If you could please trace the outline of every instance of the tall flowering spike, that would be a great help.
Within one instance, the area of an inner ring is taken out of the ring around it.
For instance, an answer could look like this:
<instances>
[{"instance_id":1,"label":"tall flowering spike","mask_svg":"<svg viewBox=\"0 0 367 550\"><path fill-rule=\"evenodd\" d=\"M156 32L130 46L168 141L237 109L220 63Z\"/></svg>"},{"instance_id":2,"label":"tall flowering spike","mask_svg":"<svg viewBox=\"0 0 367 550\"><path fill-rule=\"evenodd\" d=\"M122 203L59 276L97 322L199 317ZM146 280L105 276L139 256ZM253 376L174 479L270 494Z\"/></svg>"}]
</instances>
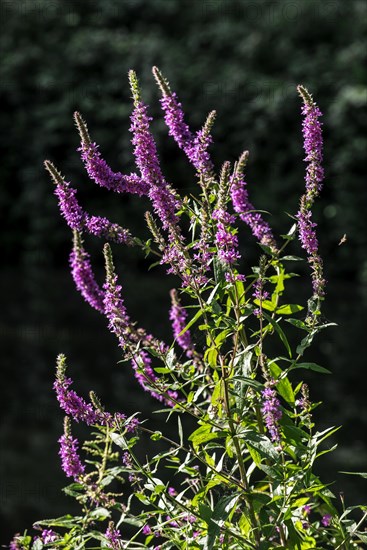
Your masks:
<instances>
[{"instance_id":1,"label":"tall flowering spike","mask_svg":"<svg viewBox=\"0 0 367 550\"><path fill-rule=\"evenodd\" d=\"M308 201L313 201L319 194L321 190L324 177L324 171L322 166L323 154L322 123L318 120L322 114L317 105L310 94L307 89L300 85L296 88L304 102L302 112L305 118L302 125L304 141L304 148L306 155L305 160L308 164L306 170L306 193Z\"/></svg>"},{"instance_id":2,"label":"tall flowering spike","mask_svg":"<svg viewBox=\"0 0 367 550\"><path fill-rule=\"evenodd\" d=\"M119 341L119 344L124 350L130 340L132 331L132 325L122 298L121 293L122 288L117 282L117 277L113 262L112 252L110 246L106 243L103 250L105 259L106 277L106 281L104 285L104 290L105 294L104 301L104 311L109 323L108 326L109 330L116 335Z\"/></svg>"},{"instance_id":3,"label":"tall flowering spike","mask_svg":"<svg viewBox=\"0 0 367 550\"><path fill-rule=\"evenodd\" d=\"M265 424L270 434L272 441L276 442L280 442L280 434L279 421L282 416L282 412L280 408L280 403L276 395L276 391L271 387L274 383L273 380L262 392L263 401L261 410Z\"/></svg>"},{"instance_id":4,"label":"tall flowering spike","mask_svg":"<svg viewBox=\"0 0 367 550\"><path fill-rule=\"evenodd\" d=\"M70 186L70 185L52 163L48 160L45 160L44 165L56 186L55 193L59 200L59 206L62 214L70 228L81 232L85 224L86 214L79 204L76 198L76 190Z\"/></svg>"},{"instance_id":5,"label":"tall flowering spike","mask_svg":"<svg viewBox=\"0 0 367 550\"><path fill-rule=\"evenodd\" d=\"M148 195L153 205L154 209L161 221L164 229L168 230L173 226L177 225L178 219L175 213L180 204L180 202L177 196L165 180L161 170L155 142L150 130L150 122L152 119L148 115L148 108L141 100L140 90L137 78L134 71L129 71L129 80L134 102L134 109L131 118L131 125L130 130L133 135L132 141L136 163L141 173L143 180L147 182L149 186Z\"/></svg>"},{"instance_id":6,"label":"tall flowering spike","mask_svg":"<svg viewBox=\"0 0 367 550\"><path fill-rule=\"evenodd\" d=\"M150 212L147 211L145 214L145 218L147 223L147 225L156 243L161 251L164 251L166 247L166 243L162 235L159 230L157 225L153 217Z\"/></svg>"},{"instance_id":7,"label":"tall flowering spike","mask_svg":"<svg viewBox=\"0 0 367 550\"><path fill-rule=\"evenodd\" d=\"M78 231L74 230L73 249L70 255L70 266L73 279L78 290L86 301L95 309L101 313L104 313L104 293L97 283L95 279L91 264L89 255L84 248L81 235Z\"/></svg>"},{"instance_id":8,"label":"tall flowering spike","mask_svg":"<svg viewBox=\"0 0 367 550\"><path fill-rule=\"evenodd\" d=\"M172 92L167 81L157 67L153 67L153 74L162 92L161 106L165 114L165 122L169 130L169 135L171 135L179 146L185 153L189 160L200 174L207 178L212 177L213 165L207 150L212 141L210 133L215 117L215 111L212 111L209 115L203 129L193 134L184 119L184 113L176 93Z\"/></svg>"},{"instance_id":9,"label":"tall flowering spike","mask_svg":"<svg viewBox=\"0 0 367 550\"><path fill-rule=\"evenodd\" d=\"M56 379L53 386L56 392L57 398L62 409L77 422L83 422L89 425L95 425L100 419L98 414L93 408L92 404L88 403L74 391L69 389L69 386L73 383L71 379L65 376L67 366L66 365L66 357L62 354L60 354L57 359L57 364Z\"/></svg>"},{"instance_id":10,"label":"tall flowering spike","mask_svg":"<svg viewBox=\"0 0 367 550\"><path fill-rule=\"evenodd\" d=\"M76 190L67 182L51 161L46 160L44 164L45 168L50 174L56 186L55 193L59 200L59 206L62 214L70 228L81 232L85 230L93 235L111 240L121 244L125 244L132 245L134 241L128 230L123 228L117 224L110 222L107 218L96 216L91 216L86 213L79 204L76 197Z\"/></svg>"},{"instance_id":11,"label":"tall flowering spike","mask_svg":"<svg viewBox=\"0 0 367 550\"><path fill-rule=\"evenodd\" d=\"M246 223L250 228L254 236L258 239L261 244L268 246L275 252L277 251L276 243L272 232L268 223L263 218L261 214L255 210L255 208L249 199L248 194L247 185L244 179L244 174L243 172L247 162L249 152L245 151L240 158L230 182L230 194L234 210L239 215L240 219Z\"/></svg>"},{"instance_id":12,"label":"tall flowering spike","mask_svg":"<svg viewBox=\"0 0 367 550\"><path fill-rule=\"evenodd\" d=\"M304 143L304 149L306 154L305 161L307 164L305 180L306 182L306 192L301 198L299 210L297 214L299 236L302 246L307 252L312 271L312 281L314 296L319 302L325 294L325 286L326 282L323 276L323 267L322 260L318 253L318 242L316 232L316 223L312 221L312 207L315 199L319 194L321 190L324 177L324 172L322 167L323 153L323 145L321 124L319 118L322 114L308 90L302 86L298 86L298 91L303 101L302 114L305 116L302 124Z\"/></svg>"},{"instance_id":13,"label":"tall flowering spike","mask_svg":"<svg viewBox=\"0 0 367 550\"><path fill-rule=\"evenodd\" d=\"M187 323L187 313L180 303L177 292L174 288L170 291L171 301L171 306L169 314L169 317L172 323L173 334L175 339L181 347L186 353L187 357L193 357L193 346L190 331L186 330L183 334L180 334L185 327Z\"/></svg>"},{"instance_id":14,"label":"tall flowering spike","mask_svg":"<svg viewBox=\"0 0 367 550\"><path fill-rule=\"evenodd\" d=\"M76 482L80 481L85 471L85 468L81 461L78 453L79 445L78 441L72 437L69 418L65 416L64 425L64 433L59 440L60 446L59 454L62 460L62 468L67 477L72 477Z\"/></svg>"},{"instance_id":15,"label":"tall flowering spike","mask_svg":"<svg viewBox=\"0 0 367 550\"><path fill-rule=\"evenodd\" d=\"M141 195L148 195L149 186L143 179L138 177L137 174L124 175L120 172L114 172L102 157L98 149L98 145L91 140L86 124L79 112L74 112L74 118L81 140L81 147L78 149L81 153L82 159L88 174L91 179L101 186L118 193L122 193L126 192Z\"/></svg>"}]
</instances>

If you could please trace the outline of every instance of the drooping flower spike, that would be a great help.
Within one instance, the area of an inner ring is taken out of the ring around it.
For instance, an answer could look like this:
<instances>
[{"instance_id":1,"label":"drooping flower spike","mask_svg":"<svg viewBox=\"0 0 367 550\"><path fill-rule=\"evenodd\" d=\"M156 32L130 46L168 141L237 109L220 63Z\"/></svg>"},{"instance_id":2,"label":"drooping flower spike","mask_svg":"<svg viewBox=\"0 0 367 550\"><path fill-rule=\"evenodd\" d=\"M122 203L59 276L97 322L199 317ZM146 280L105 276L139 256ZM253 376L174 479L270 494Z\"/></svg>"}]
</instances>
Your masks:
<instances>
[{"instance_id":1,"label":"drooping flower spike","mask_svg":"<svg viewBox=\"0 0 367 550\"><path fill-rule=\"evenodd\" d=\"M59 404L66 414L72 418L77 422L82 422L88 425L94 425L98 424L104 426L112 427L118 423L124 423L126 416L122 413L118 413L112 414L103 410L101 405L92 392L92 402L88 403L73 390L69 389L73 382L71 378L66 378L66 357L61 353L57 358L57 362L56 379L54 383L54 387ZM136 428L136 419L134 419L133 425L124 425L128 432Z\"/></svg>"},{"instance_id":2,"label":"drooping flower spike","mask_svg":"<svg viewBox=\"0 0 367 550\"><path fill-rule=\"evenodd\" d=\"M248 151L245 151L241 156L238 162L231 180L230 189L231 198L234 210L239 216L241 220L249 226L253 234L261 244L269 246L275 253L277 249L275 240L269 224L263 219L262 215L258 212L250 201L248 195L247 184L244 178L244 171L248 158Z\"/></svg>"},{"instance_id":3,"label":"drooping flower spike","mask_svg":"<svg viewBox=\"0 0 367 550\"><path fill-rule=\"evenodd\" d=\"M120 172L114 172L102 157L99 151L99 146L91 140L86 124L79 112L74 112L74 119L81 138L81 145L78 151L80 151L84 165L90 178L96 182L100 186L119 193L129 193L136 194L140 196L147 195L149 190L148 183L134 173L128 175L124 175Z\"/></svg>"},{"instance_id":4,"label":"drooping flower spike","mask_svg":"<svg viewBox=\"0 0 367 550\"><path fill-rule=\"evenodd\" d=\"M95 309L101 313L104 313L104 293L96 281L94 275L91 264L89 255L84 248L81 235L77 230L73 230L73 249L70 255L70 266L73 279L78 290L86 301Z\"/></svg>"},{"instance_id":5,"label":"drooping flower spike","mask_svg":"<svg viewBox=\"0 0 367 550\"><path fill-rule=\"evenodd\" d=\"M105 314L109 322L109 328L111 332L117 336L121 348L131 356L135 376L141 386L154 397L170 406L174 405L174 400L177 400L177 392L168 389L166 385L162 384L152 369L150 356L141 346L145 347L163 355L167 352L167 347L163 342L159 342L150 335L147 335L143 329L136 329L127 313L121 293L122 288L118 283L113 262L112 254L110 246L106 243L104 247L104 253L106 269L106 282L104 286L105 296L104 302L105 310Z\"/></svg>"},{"instance_id":6,"label":"drooping flower spike","mask_svg":"<svg viewBox=\"0 0 367 550\"><path fill-rule=\"evenodd\" d=\"M302 113L305 117L302 124L304 143L304 149L306 154L305 161L307 164L305 180L306 182L306 192L301 198L299 210L297 214L299 236L302 247L306 250L308 257L308 261L312 269L312 280L314 295L318 302L318 307L325 294L325 286L326 282L323 275L323 267L322 260L318 253L318 241L316 233L316 223L312 221L312 207L321 190L324 177L324 172L322 166L323 154L322 149L323 145L321 124L319 118L322 114L308 90L302 86L298 86L298 91L303 101Z\"/></svg>"},{"instance_id":7,"label":"drooping flower spike","mask_svg":"<svg viewBox=\"0 0 367 550\"><path fill-rule=\"evenodd\" d=\"M103 217L97 216L91 216L85 212L79 204L76 197L76 191L65 179L50 161L46 160L44 163L45 168L50 174L55 185L55 195L58 197L60 210L69 227L80 232L85 231L95 236L104 238L122 244L133 245L133 239L129 231Z\"/></svg>"},{"instance_id":8,"label":"drooping flower spike","mask_svg":"<svg viewBox=\"0 0 367 550\"><path fill-rule=\"evenodd\" d=\"M153 67L152 71L155 78L162 93L161 105L165 115L165 120L166 124L169 129L169 133L184 152L199 174L210 179L213 175L213 163L208 152L208 148L212 141L210 133L215 117L215 111L210 112L204 127L195 134L193 134L184 119L184 113L176 93L171 91L168 82L157 67Z\"/></svg>"}]
</instances>

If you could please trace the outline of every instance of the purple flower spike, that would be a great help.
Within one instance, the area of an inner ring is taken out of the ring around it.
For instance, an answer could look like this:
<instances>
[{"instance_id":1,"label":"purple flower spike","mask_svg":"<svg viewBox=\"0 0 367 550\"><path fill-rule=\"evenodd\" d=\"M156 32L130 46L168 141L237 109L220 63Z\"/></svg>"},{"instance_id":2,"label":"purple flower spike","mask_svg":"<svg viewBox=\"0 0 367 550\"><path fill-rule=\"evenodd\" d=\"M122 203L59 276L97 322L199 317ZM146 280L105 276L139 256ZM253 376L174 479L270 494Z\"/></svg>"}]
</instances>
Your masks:
<instances>
[{"instance_id":1,"label":"purple flower spike","mask_svg":"<svg viewBox=\"0 0 367 550\"><path fill-rule=\"evenodd\" d=\"M263 398L262 413L265 424L270 434L272 441L276 442L280 442L280 432L278 423L282 416L282 413L280 409L280 403L276 395L276 391L269 386L261 392Z\"/></svg>"},{"instance_id":2,"label":"purple flower spike","mask_svg":"<svg viewBox=\"0 0 367 550\"><path fill-rule=\"evenodd\" d=\"M148 115L148 108L140 99L140 93L136 76L134 72L130 71L129 75L131 88L134 98L134 109L131 118L131 125L130 130L133 135L132 141L136 163L141 173L143 180L147 182L149 186L149 190L148 194L155 211L159 217L164 228L167 229L177 224L178 220L175 211L181 203L165 180L161 171L155 142L150 130L150 122L152 119Z\"/></svg>"},{"instance_id":3,"label":"purple flower spike","mask_svg":"<svg viewBox=\"0 0 367 550\"><path fill-rule=\"evenodd\" d=\"M101 156L96 143L92 143L89 134L86 123L78 112L74 112L74 119L81 138L81 147L77 150L81 152L82 159L89 177L99 185L115 192L122 193L126 192L142 196L147 194L149 188L146 182L133 173L127 176L119 172L113 172L106 162Z\"/></svg>"},{"instance_id":4,"label":"purple flower spike","mask_svg":"<svg viewBox=\"0 0 367 550\"><path fill-rule=\"evenodd\" d=\"M190 331L186 330L181 336L180 333L185 327L187 323L187 312L181 305L178 298L177 291L173 288L170 293L172 303L169 314L169 317L172 322L172 326L174 337L177 342L186 353L187 357L192 357L193 353L193 348Z\"/></svg>"},{"instance_id":5,"label":"purple flower spike","mask_svg":"<svg viewBox=\"0 0 367 550\"><path fill-rule=\"evenodd\" d=\"M125 229L103 217L89 215L82 209L77 200L76 196L76 192L57 170L53 164L49 161L45 161L45 166L56 185L55 194L58 197L60 210L68 225L72 229L81 232L85 229L88 232L98 237L103 237L121 244L133 245L133 240L128 230Z\"/></svg>"},{"instance_id":6,"label":"purple flower spike","mask_svg":"<svg viewBox=\"0 0 367 550\"><path fill-rule=\"evenodd\" d=\"M101 313L104 313L104 293L97 283L92 269L89 254L85 251L81 237L81 235L76 231L74 231L74 245L73 250L70 255L70 264L72 276L78 290L86 301L95 309Z\"/></svg>"},{"instance_id":7,"label":"purple flower spike","mask_svg":"<svg viewBox=\"0 0 367 550\"><path fill-rule=\"evenodd\" d=\"M304 104L302 108L302 113L305 117L302 124L304 143L304 149L306 154L305 161L307 164L305 180L306 180L306 192L301 198L299 211L297 215L299 236L302 246L306 251L308 255L308 260L312 269L312 280L314 296L320 300L325 294L324 290L326 282L323 276L323 268L322 261L318 253L318 242L315 229L317 224L312 221L312 207L315 199L319 194L321 190L324 177L324 172L322 166L323 155L322 151L323 145L321 125L318 119L322 114L308 91L303 86L298 86L298 91L303 100Z\"/></svg>"},{"instance_id":8,"label":"purple flower spike","mask_svg":"<svg viewBox=\"0 0 367 550\"><path fill-rule=\"evenodd\" d=\"M79 444L77 439L72 438L70 431L70 421L66 416L64 424L64 435L59 438L60 448L59 454L62 460L62 468L67 477L72 477L77 482L79 481L85 470L84 466L81 462L78 452Z\"/></svg>"},{"instance_id":9,"label":"purple flower spike","mask_svg":"<svg viewBox=\"0 0 367 550\"><path fill-rule=\"evenodd\" d=\"M215 240L218 250L219 259L225 264L229 266L235 263L240 257L238 250L238 238L233 232L231 225L235 220L235 218L226 212L224 208L220 208L213 211L212 217L217 221L217 230Z\"/></svg>"},{"instance_id":10,"label":"purple flower spike","mask_svg":"<svg viewBox=\"0 0 367 550\"><path fill-rule=\"evenodd\" d=\"M119 530L115 528L113 522L110 522L108 529L106 531L105 535L108 541L108 548L110 548L114 550L118 550L122 548L121 543L121 534Z\"/></svg>"},{"instance_id":11,"label":"purple flower spike","mask_svg":"<svg viewBox=\"0 0 367 550\"><path fill-rule=\"evenodd\" d=\"M59 355L57 359L57 376L53 386L61 408L77 422L84 422L88 425L92 425L98 423L99 417L92 404L88 403L73 390L69 390L69 386L73 383L71 379L65 377L66 365L66 359L64 355Z\"/></svg>"},{"instance_id":12,"label":"purple flower spike","mask_svg":"<svg viewBox=\"0 0 367 550\"><path fill-rule=\"evenodd\" d=\"M213 164L207 150L212 142L210 131L214 118L215 112L210 113L207 122L204 127L195 134L193 134L184 119L184 114L181 103L179 101L176 93L171 91L167 82L157 67L153 67L153 73L162 92L163 96L160 101L163 110L165 114L164 119L169 131L169 135L172 136L178 145L184 152L197 171L203 175L210 176L213 169Z\"/></svg>"}]
</instances>

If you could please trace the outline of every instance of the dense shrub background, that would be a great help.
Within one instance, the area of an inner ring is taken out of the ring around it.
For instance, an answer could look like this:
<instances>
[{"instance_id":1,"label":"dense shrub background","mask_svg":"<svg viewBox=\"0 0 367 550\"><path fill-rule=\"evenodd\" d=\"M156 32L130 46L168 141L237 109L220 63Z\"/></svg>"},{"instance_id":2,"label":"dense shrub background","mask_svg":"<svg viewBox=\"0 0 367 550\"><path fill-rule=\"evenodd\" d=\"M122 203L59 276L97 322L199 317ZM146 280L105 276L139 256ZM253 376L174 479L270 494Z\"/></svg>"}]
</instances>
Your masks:
<instances>
[{"instance_id":1,"label":"dense shrub background","mask_svg":"<svg viewBox=\"0 0 367 550\"><path fill-rule=\"evenodd\" d=\"M363 0L293 0L125 0L121 3L110 0L1 0L1 65L0 69L1 125L0 206L3 220L1 285L3 297L1 328L2 360L2 403L0 481L0 543L6 543L14 529L21 530L40 517L67 512L69 502L58 493L64 482L56 457L62 417L51 391L55 354L65 351L81 390L96 389L110 408L127 407L132 411L150 408L129 374L114 365L120 359L114 339L108 334L103 320L80 301L66 269L71 236L58 213L57 203L41 162L49 157L78 188L82 200L90 212L106 215L142 235L145 231L142 215L148 204L139 199L113 195L92 185L83 172L77 152L78 137L72 121L72 112L78 108L87 120L93 138L100 144L102 153L116 170L133 170L129 128L131 105L127 81L127 69L134 68L140 77L145 99L157 117L154 128L167 178L187 193L195 184L193 172L168 135L161 118L156 88L150 72L152 64L160 67L182 99L190 123L198 128L213 107L218 111L214 150L218 165L226 159L234 161L244 148L251 150L248 182L254 204L272 213L271 221L276 231L287 232L290 221L285 212L294 213L302 190L304 173L299 100L294 87L301 82L311 90L324 113L326 183L316 211L327 276L331 282L325 315L341 326L320 338L313 355L336 375L317 379L313 397L327 402L320 413L320 423L346 425L339 437L342 449L323 463L328 476L338 469L366 469L367 449L364 432L367 426L364 392L366 360L364 356L367 297L366 136L366 47L367 3ZM145 273L148 264L130 250L120 249L120 271L133 315L164 336L167 331L168 290L174 282L162 277L162 271ZM350 501L363 499L363 485L338 479ZM87 241L101 270L101 242ZM247 264L254 258L254 247L241 241ZM345 233L346 244L337 245Z\"/></svg>"}]
</instances>

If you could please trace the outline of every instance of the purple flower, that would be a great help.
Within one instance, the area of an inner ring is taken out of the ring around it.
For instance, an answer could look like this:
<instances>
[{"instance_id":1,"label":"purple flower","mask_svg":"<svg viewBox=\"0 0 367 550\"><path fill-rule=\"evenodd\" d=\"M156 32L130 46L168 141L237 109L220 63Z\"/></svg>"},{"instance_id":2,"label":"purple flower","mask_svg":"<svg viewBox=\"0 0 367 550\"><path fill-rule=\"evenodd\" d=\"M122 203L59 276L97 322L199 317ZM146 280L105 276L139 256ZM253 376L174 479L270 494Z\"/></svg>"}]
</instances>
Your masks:
<instances>
[{"instance_id":1,"label":"purple flower","mask_svg":"<svg viewBox=\"0 0 367 550\"><path fill-rule=\"evenodd\" d=\"M120 193L126 192L133 193L140 195L145 195L149 192L147 183L135 174L131 174L127 176L119 172L113 172L106 162L101 156L96 143L92 143L89 134L86 123L78 112L74 112L74 117L81 139L81 147L77 150L81 152L81 156L89 177L99 185L113 191Z\"/></svg>"},{"instance_id":2,"label":"purple flower","mask_svg":"<svg viewBox=\"0 0 367 550\"><path fill-rule=\"evenodd\" d=\"M307 516L310 514L312 509L310 505L306 504L308 505L304 505L302 509L304 515Z\"/></svg>"},{"instance_id":3,"label":"purple flower","mask_svg":"<svg viewBox=\"0 0 367 550\"><path fill-rule=\"evenodd\" d=\"M142 350L136 353L132 360L132 364L135 374L137 380L144 390L150 393L152 397L153 397L169 406L174 406L175 402L178 398L177 392L169 389L166 385L162 385L159 379L154 372L151 365L151 359L147 352Z\"/></svg>"},{"instance_id":4,"label":"purple flower","mask_svg":"<svg viewBox=\"0 0 367 550\"><path fill-rule=\"evenodd\" d=\"M65 413L73 418L77 422L84 422L88 425L92 425L97 424L100 419L92 404L88 403L74 391L67 388L74 382L69 378L68 378L58 375L54 383L54 387L60 406L65 412Z\"/></svg>"},{"instance_id":5,"label":"purple flower","mask_svg":"<svg viewBox=\"0 0 367 550\"><path fill-rule=\"evenodd\" d=\"M151 526L150 528L149 524L145 524L147 525L144 525L142 532L145 535L150 535L152 533Z\"/></svg>"},{"instance_id":6,"label":"purple flower","mask_svg":"<svg viewBox=\"0 0 367 550\"><path fill-rule=\"evenodd\" d=\"M21 548L20 544L17 539L20 535L19 533L15 535L14 536L9 546L9 550L21 550L22 546Z\"/></svg>"},{"instance_id":7,"label":"purple flower","mask_svg":"<svg viewBox=\"0 0 367 550\"><path fill-rule=\"evenodd\" d=\"M231 265L237 261L240 257L238 250L238 240L237 235L233 234L233 230L231 225L235 220L234 216L230 215L222 207L213 211L212 217L217 221L217 228L215 240L218 250L218 254L219 258L224 264Z\"/></svg>"},{"instance_id":8,"label":"purple flower","mask_svg":"<svg viewBox=\"0 0 367 550\"><path fill-rule=\"evenodd\" d=\"M174 489L176 488L170 487L168 489L168 494L173 497L177 495L177 491Z\"/></svg>"},{"instance_id":9,"label":"purple flower","mask_svg":"<svg viewBox=\"0 0 367 550\"><path fill-rule=\"evenodd\" d=\"M126 229L115 223L109 221L107 218L98 216L92 216L86 215L84 223L84 227L88 233L98 237L113 241L119 244L124 244L131 245L133 242L130 232Z\"/></svg>"},{"instance_id":10,"label":"purple flower","mask_svg":"<svg viewBox=\"0 0 367 550\"><path fill-rule=\"evenodd\" d=\"M108 529L106 531L105 535L108 541L108 548L110 548L114 550L119 550L121 547L121 534L119 530L115 528L112 522L109 525Z\"/></svg>"},{"instance_id":11,"label":"purple flower","mask_svg":"<svg viewBox=\"0 0 367 550\"><path fill-rule=\"evenodd\" d=\"M43 530L42 533L41 538L44 544L47 544L55 541L56 539L57 541L58 536L53 530L49 529L50 530Z\"/></svg>"},{"instance_id":12,"label":"purple flower","mask_svg":"<svg viewBox=\"0 0 367 550\"><path fill-rule=\"evenodd\" d=\"M324 527L328 527L331 523L332 516L330 514L326 514L322 517L321 522Z\"/></svg>"},{"instance_id":13,"label":"purple flower","mask_svg":"<svg viewBox=\"0 0 367 550\"><path fill-rule=\"evenodd\" d=\"M184 120L184 114L181 103L178 100L177 94L174 92L172 93L163 95L160 101L163 110L165 114L164 119L169 131L169 135L173 137L176 142L181 149L186 152L191 150L195 138Z\"/></svg>"},{"instance_id":14,"label":"purple flower","mask_svg":"<svg viewBox=\"0 0 367 550\"><path fill-rule=\"evenodd\" d=\"M74 248L70 255L70 264L72 276L78 290L86 301L94 308L101 313L104 313L104 293L97 283L92 269L89 254L85 251L80 234L75 231L74 234Z\"/></svg>"},{"instance_id":15,"label":"purple flower","mask_svg":"<svg viewBox=\"0 0 367 550\"><path fill-rule=\"evenodd\" d=\"M182 105L179 101L176 93L171 91L158 69L154 66L153 72L160 86L163 93L162 99L160 100L162 108L165 114L164 119L169 131L169 135L173 137L179 147L183 150L190 161L199 173L205 176L211 176L213 169L213 164L207 150L212 142L210 131L214 118L214 112L210 114L205 126L194 135L185 121Z\"/></svg>"},{"instance_id":16,"label":"purple flower","mask_svg":"<svg viewBox=\"0 0 367 550\"><path fill-rule=\"evenodd\" d=\"M142 179L148 184L149 188L148 195L153 205L153 207L160 219L164 228L169 229L172 225L176 225L178 221L175 211L181 203L165 180L161 171L155 142L150 130L150 122L152 119L148 115L147 107L140 99L140 94L135 73L130 71L129 76L130 82L134 97L134 109L131 118L131 125L130 130L133 135L132 141L136 163L141 173Z\"/></svg>"},{"instance_id":17,"label":"purple flower","mask_svg":"<svg viewBox=\"0 0 367 550\"><path fill-rule=\"evenodd\" d=\"M121 244L127 244L131 245L133 241L129 231L103 217L95 216L91 216L86 213L79 204L76 197L76 191L61 175L50 161L45 161L45 167L49 172L53 180L56 185L54 194L58 197L60 210L68 225L72 229L80 232L84 229L91 234L111 240Z\"/></svg>"},{"instance_id":18,"label":"purple flower","mask_svg":"<svg viewBox=\"0 0 367 550\"><path fill-rule=\"evenodd\" d=\"M321 115L320 111L309 92L303 86L298 86L298 90L304 102L302 109L302 113L304 117L302 126L303 130L304 148L306 154L305 161L307 164L305 180L306 180L306 192L301 198L299 211L297 215L299 236L302 246L306 251L308 255L308 260L312 269L312 282L315 297L320 299L325 295L324 289L326 282L323 276L323 268L322 261L318 253L318 242L315 229L316 223L312 222L312 214L311 209L315 199L319 194L321 190L324 177L324 172L322 166L323 155L322 151L323 145L321 125L318 119Z\"/></svg>"},{"instance_id":19,"label":"purple flower","mask_svg":"<svg viewBox=\"0 0 367 550\"><path fill-rule=\"evenodd\" d=\"M262 217L260 213L256 212L254 207L248 197L247 185L242 174L236 171L231 180L230 189L231 198L234 210L238 213L241 220L249 226L253 234L259 241L262 244L270 247L276 250L276 244L271 230L269 225Z\"/></svg>"},{"instance_id":20,"label":"purple flower","mask_svg":"<svg viewBox=\"0 0 367 550\"><path fill-rule=\"evenodd\" d=\"M178 298L177 291L173 288L170 293L172 303L169 314L169 317L172 322L172 326L174 337L177 342L186 353L187 357L192 357L193 353L193 348L190 331L186 330L183 334L180 334L185 327L187 323L187 312L181 305Z\"/></svg>"},{"instance_id":21,"label":"purple flower","mask_svg":"<svg viewBox=\"0 0 367 550\"><path fill-rule=\"evenodd\" d=\"M84 466L81 462L80 458L78 454L79 445L78 441L71 436L70 431L70 427L68 422L69 418L65 418L65 426L64 433L59 440L60 446L59 454L62 460L62 468L67 477L72 477L77 482L79 481L85 470Z\"/></svg>"},{"instance_id":22,"label":"purple flower","mask_svg":"<svg viewBox=\"0 0 367 550\"><path fill-rule=\"evenodd\" d=\"M324 176L324 171L322 167L323 153L322 123L320 123L319 118L322 114L315 102L313 102L312 97L300 86L298 90L304 102L301 113L305 116L302 124L304 143L304 148L306 155L305 160L308 164L306 170L306 188L308 199L312 199L320 193Z\"/></svg>"},{"instance_id":23,"label":"purple flower","mask_svg":"<svg viewBox=\"0 0 367 550\"><path fill-rule=\"evenodd\" d=\"M276 391L269 386L262 390L263 403L261 410L265 424L270 434L272 441L280 442L280 434L279 427L278 423L282 416L282 413L280 409L280 403L276 395Z\"/></svg>"}]
</instances>

